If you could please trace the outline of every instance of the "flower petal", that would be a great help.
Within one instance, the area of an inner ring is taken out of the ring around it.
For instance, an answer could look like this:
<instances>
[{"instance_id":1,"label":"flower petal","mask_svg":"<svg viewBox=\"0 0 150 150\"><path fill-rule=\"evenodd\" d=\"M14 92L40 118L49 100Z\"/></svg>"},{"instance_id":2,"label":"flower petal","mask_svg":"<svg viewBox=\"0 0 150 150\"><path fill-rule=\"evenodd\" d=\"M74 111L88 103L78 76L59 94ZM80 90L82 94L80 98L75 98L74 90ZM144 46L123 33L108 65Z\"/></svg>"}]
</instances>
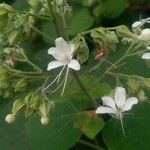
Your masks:
<instances>
[{"instance_id":1,"label":"flower petal","mask_svg":"<svg viewBox=\"0 0 150 150\"><path fill-rule=\"evenodd\" d=\"M52 55L56 60L64 60L65 59L65 55L62 51L60 52L57 48L53 47L52 47L48 50L48 54Z\"/></svg>"},{"instance_id":2,"label":"flower petal","mask_svg":"<svg viewBox=\"0 0 150 150\"><path fill-rule=\"evenodd\" d=\"M114 109L116 109L116 106L114 101L111 97L105 96L101 98L103 103L103 105L109 106L110 107Z\"/></svg>"},{"instance_id":3,"label":"flower petal","mask_svg":"<svg viewBox=\"0 0 150 150\"><path fill-rule=\"evenodd\" d=\"M126 97L126 93L125 88L121 87L117 87L115 93L115 102L118 108L123 108L124 102L125 104Z\"/></svg>"},{"instance_id":4,"label":"flower petal","mask_svg":"<svg viewBox=\"0 0 150 150\"><path fill-rule=\"evenodd\" d=\"M131 109L133 105L138 103L138 99L135 97L131 97L127 99L124 104L123 111L127 111Z\"/></svg>"},{"instance_id":5,"label":"flower petal","mask_svg":"<svg viewBox=\"0 0 150 150\"><path fill-rule=\"evenodd\" d=\"M106 113L111 114L115 114L116 111L111 108L102 106L101 106L97 108L95 112L97 114L105 114Z\"/></svg>"},{"instance_id":6,"label":"flower petal","mask_svg":"<svg viewBox=\"0 0 150 150\"><path fill-rule=\"evenodd\" d=\"M47 70L51 70L59 67L62 66L66 65L67 64L63 61L53 61L49 63L47 69Z\"/></svg>"},{"instance_id":7,"label":"flower petal","mask_svg":"<svg viewBox=\"0 0 150 150\"><path fill-rule=\"evenodd\" d=\"M58 51L63 53L68 56L71 52L70 53L70 48L68 43L61 37L59 39L58 37L55 41L55 44Z\"/></svg>"},{"instance_id":8,"label":"flower petal","mask_svg":"<svg viewBox=\"0 0 150 150\"><path fill-rule=\"evenodd\" d=\"M144 53L142 56L142 59L150 59L150 52L146 52L148 53Z\"/></svg>"},{"instance_id":9,"label":"flower petal","mask_svg":"<svg viewBox=\"0 0 150 150\"><path fill-rule=\"evenodd\" d=\"M74 70L80 70L81 67L78 61L74 59L73 58L70 62L69 64L68 62L68 67Z\"/></svg>"}]
</instances>

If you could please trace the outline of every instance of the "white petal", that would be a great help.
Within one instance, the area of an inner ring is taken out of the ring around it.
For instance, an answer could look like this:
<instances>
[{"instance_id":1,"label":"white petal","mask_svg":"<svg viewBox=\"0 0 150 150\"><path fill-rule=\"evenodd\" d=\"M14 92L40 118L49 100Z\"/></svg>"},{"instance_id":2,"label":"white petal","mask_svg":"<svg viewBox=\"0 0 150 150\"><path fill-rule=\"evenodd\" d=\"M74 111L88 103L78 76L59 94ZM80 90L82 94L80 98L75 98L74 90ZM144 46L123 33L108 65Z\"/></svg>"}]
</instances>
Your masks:
<instances>
[{"instance_id":1,"label":"white petal","mask_svg":"<svg viewBox=\"0 0 150 150\"><path fill-rule=\"evenodd\" d=\"M123 108L124 102L125 104L126 97L126 93L125 88L121 87L117 87L115 93L115 102L118 108Z\"/></svg>"},{"instance_id":2,"label":"white petal","mask_svg":"<svg viewBox=\"0 0 150 150\"><path fill-rule=\"evenodd\" d=\"M142 56L142 59L150 59L150 52L146 52L148 53L144 53Z\"/></svg>"},{"instance_id":3,"label":"white petal","mask_svg":"<svg viewBox=\"0 0 150 150\"><path fill-rule=\"evenodd\" d=\"M47 69L47 70L51 70L59 67L62 66L66 65L67 64L63 61L53 61L49 63Z\"/></svg>"},{"instance_id":4,"label":"white petal","mask_svg":"<svg viewBox=\"0 0 150 150\"><path fill-rule=\"evenodd\" d=\"M68 43L61 37L59 39L58 37L55 41L56 49L57 47L58 51L62 52L67 55L68 55L69 52L70 54L70 48Z\"/></svg>"},{"instance_id":5,"label":"white petal","mask_svg":"<svg viewBox=\"0 0 150 150\"><path fill-rule=\"evenodd\" d=\"M105 114L106 113L111 114L115 114L116 113L114 109L107 107L101 106L97 108L95 112L97 114Z\"/></svg>"},{"instance_id":6,"label":"white petal","mask_svg":"<svg viewBox=\"0 0 150 150\"><path fill-rule=\"evenodd\" d=\"M56 48L54 47L52 47L48 50L48 54L52 55L56 60L65 60L65 54L61 51L60 51Z\"/></svg>"},{"instance_id":7,"label":"white petal","mask_svg":"<svg viewBox=\"0 0 150 150\"><path fill-rule=\"evenodd\" d=\"M101 98L103 103L103 105L109 106L109 107L117 109L116 108L116 106L114 101L111 97L105 96Z\"/></svg>"},{"instance_id":8,"label":"white petal","mask_svg":"<svg viewBox=\"0 0 150 150\"><path fill-rule=\"evenodd\" d=\"M149 50L150 50L150 46L145 47Z\"/></svg>"},{"instance_id":9,"label":"white petal","mask_svg":"<svg viewBox=\"0 0 150 150\"><path fill-rule=\"evenodd\" d=\"M138 99L135 97L131 97L127 99L124 104L123 111L127 111L131 109L133 105L138 103Z\"/></svg>"},{"instance_id":10,"label":"white petal","mask_svg":"<svg viewBox=\"0 0 150 150\"><path fill-rule=\"evenodd\" d=\"M137 21L132 24L132 28L137 28L137 27L142 25L141 21Z\"/></svg>"},{"instance_id":11,"label":"white petal","mask_svg":"<svg viewBox=\"0 0 150 150\"><path fill-rule=\"evenodd\" d=\"M78 61L74 59L73 58L70 62L69 64L68 62L68 67L74 70L80 70L81 67Z\"/></svg>"},{"instance_id":12,"label":"white petal","mask_svg":"<svg viewBox=\"0 0 150 150\"><path fill-rule=\"evenodd\" d=\"M48 54L52 55L53 57L54 52L55 54L57 49L54 47L52 47L48 49Z\"/></svg>"}]
</instances>

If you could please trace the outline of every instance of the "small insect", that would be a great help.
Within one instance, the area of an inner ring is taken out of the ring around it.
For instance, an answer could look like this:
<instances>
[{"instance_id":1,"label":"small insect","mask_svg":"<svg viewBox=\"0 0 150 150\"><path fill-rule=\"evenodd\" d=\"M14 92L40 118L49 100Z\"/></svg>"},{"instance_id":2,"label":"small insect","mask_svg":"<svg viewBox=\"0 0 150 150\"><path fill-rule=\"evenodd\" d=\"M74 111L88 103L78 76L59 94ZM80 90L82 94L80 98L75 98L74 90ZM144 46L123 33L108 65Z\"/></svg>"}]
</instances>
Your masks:
<instances>
[{"instance_id":1,"label":"small insect","mask_svg":"<svg viewBox=\"0 0 150 150\"><path fill-rule=\"evenodd\" d=\"M97 51L95 55L95 59L98 60L104 58L106 55L107 57L108 52L107 49L101 48L101 49Z\"/></svg>"}]
</instances>

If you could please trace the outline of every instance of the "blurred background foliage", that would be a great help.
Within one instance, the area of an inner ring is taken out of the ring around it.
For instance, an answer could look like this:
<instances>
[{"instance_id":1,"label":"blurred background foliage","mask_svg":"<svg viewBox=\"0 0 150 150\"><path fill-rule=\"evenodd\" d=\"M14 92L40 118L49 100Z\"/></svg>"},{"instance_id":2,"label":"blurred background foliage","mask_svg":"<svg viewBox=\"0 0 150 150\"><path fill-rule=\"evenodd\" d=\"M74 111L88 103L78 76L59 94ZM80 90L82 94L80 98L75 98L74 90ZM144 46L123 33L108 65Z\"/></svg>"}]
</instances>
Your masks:
<instances>
[{"instance_id":1,"label":"blurred background foliage","mask_svg":"<svg viewBox=\"0 0 150 150\"><path fill-rule=\"evenodd\" d=\"M149 104L141 104L133 111L138 116L128 118L128 116L124 119L125 126L125 130L127 134L127 138L123 137L123 136L119 122L114 119L110 119L100 134L99 133L93 141L93 137L104 127L104 121L95 116L91 118L92 112L88 114L85 112L80 113L80 110L84 109L86 105L85 98L78 94L71 98L67 102L58 103L53 114L52 114L49 125L43 127L39 122L36 115L26 120L21 114L15 124L9 125L4 122L4 117L10 110L12 104L18 95L12 99L0 100L0 138L1 136L0 145L0 149L5 150L50 150L89 150L100 149L96 144L105 147L100 150L142 150L150 150L150 136L149 132L150 128L149 126L150 122L149 117L150 113ZM130 27L132 23L142 18L148 17L150 13L150 0L67 0L73 9L72 20L68 20L70 28L66 30L71 40L71 38L80 32L99 26L108 27L116 26L122 24L126 25ZM46 39L36 35L34 36L36 37L27 43L22 44L23 47L32 50L28 51L28 55L34 55L33 61L37 62L45 71L49 59L47 55L47 50L50 46L51 42ZM120 71L129 74L135 73L149 78L150 73L144 61L139 58L134 59L130 58L127 62L131 67L122 67ZM95 71L92 76L84 77L84 72L98 63L93 58L94 51L90 39L86 36L90 50L90 58L83 68L82 79L85 84L89 83L95 80L96 77L100 76L105 68L105 65L101 66L101 70L97 72ZM115 86L115 81L111 78L106 76L104 80L106 83L99 83L91 94L95 95L96 100L109 92L111 87ZM0 3L4 2L19 10L29 10L29 6L26 0L1 0ZM56 37L54 26L50 23L44 23L42 24L36 24L40 29L52 37ZM111 52L110 60L116 60L124 51L126 49L119 45L117 48L117 55ZM74 125L73 119L77 120L77 126L83 126L84 131L82 131L83 135L81 133ZM76 84L71 81L72 85L72 89L76 92L80 92ZM104 116L104 120L108 120L108 116ZM92 130L91 126L95 126L95 130ZM84 122L78 118L83 118ZM107 83L113 84L109 86ZM69 92L69 88L65 91ZM150 95L148 91L146 95ZM66 99L68 98L66 93ZM86 125L85 122L89 122Z\"/></svg>"}]
</instances>

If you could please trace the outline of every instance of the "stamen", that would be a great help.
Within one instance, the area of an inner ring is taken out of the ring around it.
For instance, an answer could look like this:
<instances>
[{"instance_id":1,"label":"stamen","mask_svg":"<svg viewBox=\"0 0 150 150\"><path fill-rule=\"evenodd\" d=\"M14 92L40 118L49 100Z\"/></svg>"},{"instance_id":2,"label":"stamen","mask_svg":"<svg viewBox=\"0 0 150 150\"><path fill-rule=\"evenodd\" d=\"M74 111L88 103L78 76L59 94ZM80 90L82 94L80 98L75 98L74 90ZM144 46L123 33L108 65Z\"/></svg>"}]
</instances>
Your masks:
<instances>
[{"instance_id":1,"label":"stamen","mask_svg":"<svg viewBox=\"0 0 150 150\"><path fill-rule=\"evenodd\" d=\"M64 84L63 89L61 95L62 96L63 96L63 92L64 93L67 81L69 71L69 67L67 67L67 71L66 72Z\"/></svg>"},{"instance_id":2,"label":"stamen","mask_svg":"<svg viewBox=\"0 0 150 150\"><path fill-rule=\"evenodd\" d=\"M122 117L123 119L121 112L120 114L120 121L122 130L125 137L127 137L125 133L123 122Z\"/></svg>"},{"instance_id":3,"label":"stamen","mask_svg":"<svg viewBox=\"0 0 150 150\"><path fill-rule=\"evenodd\" d=\"M64 65L62 69L58 75L56 77L47 87L42 90L42 92L49 88L56 80L58 80L56 81L60 80L61 74L62 74L64 69L65 69L66 65Z\"/></svg>"}]
</instances>

